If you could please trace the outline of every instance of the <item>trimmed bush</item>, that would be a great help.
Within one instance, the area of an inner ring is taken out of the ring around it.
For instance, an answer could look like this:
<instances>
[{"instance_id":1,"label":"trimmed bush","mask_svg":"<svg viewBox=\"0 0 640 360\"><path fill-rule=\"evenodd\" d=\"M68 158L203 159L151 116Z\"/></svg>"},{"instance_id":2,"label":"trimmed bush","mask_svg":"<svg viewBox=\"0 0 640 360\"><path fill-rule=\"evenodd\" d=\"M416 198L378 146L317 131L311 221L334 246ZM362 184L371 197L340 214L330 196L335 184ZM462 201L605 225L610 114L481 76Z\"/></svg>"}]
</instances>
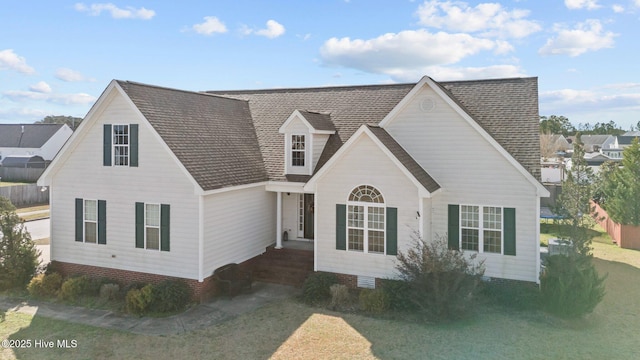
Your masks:
<instances>
[{"instance_id":1,"label":"trimmed bush","mask_svg":"<svg viewBox=\"0 0 640 360\"><path fill-rule=\"evenodd\" d=\"M535 310L539 309L541 305L540 300L540 291L537 284L514 281L508 281L492 280L483 283L481 292L491 304L498 306L502 309L508 308L516 310Z\"/></svg>"},{"instance_id":2,"label":"trimmed bush","mask_svg":"<svg viewBox=\"0 0 640 360\"><path fill-rule=\"evenodd\" d=\"M63 281L62 276L58 273L52 273L48 274L42 274L38 275L32 279L27 288L30 295L38 297L56 297L60 291Z\"/></svg>"},{"instance_id":3,"label":"trimmed bush","mask_svg":"<svg viewBox=\"0 0 640 360\"><path fill-rule=\"evenodd\" d=\"M58 297L62 300L74 302L78 301L81 296L96 296L99 291L99 282L84 275L69 278L63 282Z\"/></svg>"},{"instance_id":4,"label":"trimmed bush","mask_svg":"<svg viewBox=\"0 0 640 360\"><path fill-rule=\"evenodd\" d=\"M142 315L147 311L152 300L153 287L150 283L139 289L132 289L127 292L125 299L125 308L127 312L138 315Z\"/></svg>"},{"instance_id":5,"label":"trimmed bush","mask_svg":"<svg viewBox=\"0 0 640 360\"><path fill-rule=\"evenodd\" d=\"M406 312L411 312L416 310L416 306L410 299L411 286L407 281L388 279L383 279L381 287L387 297L390 309L395 311Z\"/></svg>"},{"instance_id":6,"label":"trimmed bush","mask_svg":"<svg viewBox=\"0 0 640 360\"><path fill-rule=\"evenodd\" d=\"M118 299L120 291L120 287L118 284L110 283L104 283L100 288L99 294L100 298L106 301L110 300L114 300Z\"/></svg>"},{"instance_id":7,"label":"trimmed bush","mask_svg":"<svg viewBox=\"0 0 640 360\"><path fill-rule=\"evenodd\" d=\"M414 247L405 252L398 253L396 268L400 275L401 279L407 282L410 288L408 292L406 301L410 301L421 315L431 320L450 320L466 316L471 311L484 271L484 261L475 262L476 254L466 257L462 251L449 249L446 237L437 237L428 243L417 237L415 237Z\"/></svg>"},{"instance_id":8,"label":"trimmed bush","mask_svg":"<svg viewBox=\"0 0 640 360\"><path fill-rule=\"evenodd\" d=\"M383 289L361 289L359 297L359 302L361 309L367 312L374 314L380 314L384 312L389 309L389 302L385 292Z\"/></svg>"},{"instance_id":9,"label":"trimmed bush","mask_svg":"<svg viewBox=\"0 0 640 360\"><path fill-rule=\"evenodd\" d=\"M331 295L330 290L331 285L338 283L337 276L331 273L315 272L308 276L303 285L301 300L308 304L316 304L321 301L329 299Z\"/></svg>"},{"instance_id":10,"label":"trimmed bush","mask_svg":"<svg viewBox=\"0 0 640 360\"><path fill-rule=\"evenodd\" d=\"M165 312L178 311L183 309L188 305L191 300L192 294L191 289L184 281L176 280L166 280L152 287L152 299L149 307L151 311L164 313Z\"/></svg>"},{"instance_id":11,"label":"trimmed bush","mask_svg":"<svg viewBox=\"0 0 640 360\"><path fill-rule=\"evenodd\" d=\"M351 296L348 287L344 285L340 284L334 284L330 286L331 300L330 307L333 309L340 310L348 308L351 304Z\"/></svg>"},{"instance_id":12,"label":"trimmed bush","mask_svg":"<svg viewBox=\"0 0 640 360\"><path fill-rule=\"evenodd\" d=\"M552 255L546 259L544 272L541 276L541 294L543 306L546 311L557 316L565 318L576 318L591 313L605 295L604 281L606 276L600 277L591 261L591 257L578 256Z\"/></svg>"}]
</instances>

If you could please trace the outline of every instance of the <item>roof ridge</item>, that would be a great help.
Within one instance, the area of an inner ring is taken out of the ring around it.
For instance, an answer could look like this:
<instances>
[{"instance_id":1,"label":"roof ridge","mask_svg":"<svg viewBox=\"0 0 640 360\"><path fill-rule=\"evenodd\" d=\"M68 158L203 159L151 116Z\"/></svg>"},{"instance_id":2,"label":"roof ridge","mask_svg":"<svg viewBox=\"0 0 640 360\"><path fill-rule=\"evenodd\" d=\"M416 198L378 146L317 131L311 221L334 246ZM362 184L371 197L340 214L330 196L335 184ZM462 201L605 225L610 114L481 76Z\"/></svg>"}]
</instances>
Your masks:
<instances>
[{"instance_id":1,"label":"roof ridge","mask_svg":"<svg viewBox=\"0 0 640 360\"><path fill-rule=\"evenodd\" d=\"M137 86L141 86L151 88L162 90L172 91L184 93L189 94L198 95L223 99L234 100L239 101L246 102L246 100L226 97L201 91L197 91L180 89L163 86L144 83L134 81L126 80L120 80L116 79L115 81L122 86L123 83Z\"/></svg>"}]
</instances>

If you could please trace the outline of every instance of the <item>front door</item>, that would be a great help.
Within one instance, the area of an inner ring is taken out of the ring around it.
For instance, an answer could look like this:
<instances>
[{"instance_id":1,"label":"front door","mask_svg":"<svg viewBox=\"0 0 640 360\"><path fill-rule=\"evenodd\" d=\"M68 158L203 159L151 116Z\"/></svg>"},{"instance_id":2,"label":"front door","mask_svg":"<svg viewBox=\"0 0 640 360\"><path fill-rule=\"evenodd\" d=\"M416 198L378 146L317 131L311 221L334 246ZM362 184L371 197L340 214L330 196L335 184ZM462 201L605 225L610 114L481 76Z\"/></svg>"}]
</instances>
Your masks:
<instances>
[{"instance_id":1,"label":"front door","mask_svg":"<svg viewBox=\"0 0 640 360\"><path fill-rule=\"evenodd\" d=\"M304 239L314 239L314 194L304 194L304 226L303 224L304 232Z\"/></svg>"}]
</instances>

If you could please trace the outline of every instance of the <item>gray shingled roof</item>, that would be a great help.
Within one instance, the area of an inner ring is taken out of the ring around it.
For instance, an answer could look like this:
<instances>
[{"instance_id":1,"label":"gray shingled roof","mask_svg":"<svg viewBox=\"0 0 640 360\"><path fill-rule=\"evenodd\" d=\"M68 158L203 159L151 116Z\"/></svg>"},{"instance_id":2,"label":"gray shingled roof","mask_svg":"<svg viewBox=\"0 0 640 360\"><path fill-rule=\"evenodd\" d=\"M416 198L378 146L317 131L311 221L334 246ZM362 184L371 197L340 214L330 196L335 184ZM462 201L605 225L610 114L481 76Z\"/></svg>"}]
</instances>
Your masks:
<instances>
[{"instance_id":1,"label":"gray shingled roof","mask_svg":"<svg viewBox=\"0 0 640 360\"><path fill-rule=\"evenodd\" d=\"M231 186L253 183L268 180L247 102L200 93L183 91L129 82L118 81L118 83L196 181L206 191Z\"/></svg>"},{"instance_id":2,"label":"gray shingled roof","mask_svg":"<svg viewBox=\"0 0 640 360\"><path fill-rule=\"evenodd\" d=\"M330 114L326 114L314 112L305 111L299 110L300 114L306 119L315 130L336 131L334 124L332 123Z\"/></svg>"},{"instance_id":3,"label":"gray shingled roof","mask_svg":"<svg viewBox=\"0 0 640 360\"><path fill-rule=\"evenodd\" d=\"M424 187L428 191L432 193L440 188L440 186L406 151L387 131L377 126L367 125L368 128L382 143L407 169Z\"/></svg>"},{"instance_id":4,"label":"gray shingled roof","mask_svg":"<svg viewBox=\"0 0 640 360\"><path fill-rule=\"evenodd\" d=\"M270 179L284 181L283 137L277 130L295 109L305 109L310 112L329 113L337 133L331 136L316 167L316 172L361 125L370 123L378 124L416 84L394 84L360 86L234 91L209 91L208 93L221 95L248 101L255 126L266 169ZM446 82L436 83L494 138L503 147L533 175L536 179L540 179L539 123L537 78L514 78L504 79Z\"/></svg>"},{"instance_id":5,"label":"gray shingled roof","mask_svg":"<svg viewBox=\"0 0 640 360\"><path fill-rule=\"evenodd\" d=\"M40 148L65 124L0 124L0 147L21 148Z\"/></svg>"}]
</instances>

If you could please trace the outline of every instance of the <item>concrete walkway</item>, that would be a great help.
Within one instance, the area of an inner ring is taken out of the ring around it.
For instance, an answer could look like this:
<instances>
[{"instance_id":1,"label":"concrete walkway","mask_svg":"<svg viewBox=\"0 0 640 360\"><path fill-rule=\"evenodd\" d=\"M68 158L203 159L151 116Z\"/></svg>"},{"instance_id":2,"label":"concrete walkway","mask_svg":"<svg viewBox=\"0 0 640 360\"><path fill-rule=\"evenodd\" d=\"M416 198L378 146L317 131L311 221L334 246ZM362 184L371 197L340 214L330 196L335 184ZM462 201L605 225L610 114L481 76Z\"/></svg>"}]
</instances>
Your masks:
<instances>
[{"instance_id":1,"label":"concrete walkway","mask_svg":"<svg viewBox=\"0 0 640 360\"><path fill-rule=\"evenodd\" d=\"M280 301L293 296L299 292L297 288L281 285L255 282L250 293L239 295L233 298L219 298L210 302L193 306L183 313L164 318L137 317L125 314L115 313L111 311L90 309L40 301L31 300L24 302L0 296L0 310L10 312L17 312L47 317L59 320L146 335L168 335L179 334L208 327L234 318L239 315L251 312L271 302Z\"/></svg>"}]
</instances>

